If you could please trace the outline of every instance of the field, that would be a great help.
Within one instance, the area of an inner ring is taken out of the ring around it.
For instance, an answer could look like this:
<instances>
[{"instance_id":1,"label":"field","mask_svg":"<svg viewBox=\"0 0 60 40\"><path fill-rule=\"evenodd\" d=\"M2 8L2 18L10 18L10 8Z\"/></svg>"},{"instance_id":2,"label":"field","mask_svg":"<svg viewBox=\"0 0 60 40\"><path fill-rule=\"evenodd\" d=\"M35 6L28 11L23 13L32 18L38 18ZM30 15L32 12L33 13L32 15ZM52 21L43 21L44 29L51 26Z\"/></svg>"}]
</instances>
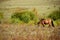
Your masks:
<instances>
[{"instance_id":1,"label":"field","mask_svg":"<svg viewBox=\"0 0 60 40\"><path fill-rule=\"evenodd\" d=\"M60 40L60 0L0 0L0 40ZM49 22L47 22L48 20L45 21L48 23L44 23L44 25L46 27L44 27L40 24L40 26L36 25L39 23L37 22L41 22L42 19L51 19L50 22L51 20L50 24L51 22L53 26L53 23L55 27L52 27L48 25L45 25L45 24L49 24Z\"/></svg>"},{"instance_id":2,"label":"field","mask_svg":"<svg viewBox=\"0 0 60 40\"><path fill-rule=\"evenodd\" d=\"M39 26L39 28L36 24L39 20L43 18L45 19L49 18L47 17L48 13L51 14L49 12L44 15L46 16L42 16L45 14L41 13L39 14L35 8L30 9L26 8L9 8L11 9L7 8L0 8L1 9L0 12L0 40L60 40L60 15L60 11L55 12L54 10L54 12L59 14L59 15L55 14L52 13L50 16L50 17L55 20L53 20L55 27L48 27L48 25L45 25L45 27ZM52 16L52 15L56 15L57 16ZM60 10L59 8L58 10ZM51 12L53 12L52 10ZM40 14L41 14L41 15L40 16Z\"/></svg>"},{"instance_id":3,"label":"field","mask_svg":"<svg viewBox=\"0 0 60 40\"><path fill-rule=\"evenodd\" d=\"M56 27L52 28L54 27L43 27L39 26L39 28L36 24L35 26L33 25L29 26L31 25L26 25L20 24L22 25L18 24L0 24L0 40L60 40L60 28Z\"/></svg>"}]
</instances>

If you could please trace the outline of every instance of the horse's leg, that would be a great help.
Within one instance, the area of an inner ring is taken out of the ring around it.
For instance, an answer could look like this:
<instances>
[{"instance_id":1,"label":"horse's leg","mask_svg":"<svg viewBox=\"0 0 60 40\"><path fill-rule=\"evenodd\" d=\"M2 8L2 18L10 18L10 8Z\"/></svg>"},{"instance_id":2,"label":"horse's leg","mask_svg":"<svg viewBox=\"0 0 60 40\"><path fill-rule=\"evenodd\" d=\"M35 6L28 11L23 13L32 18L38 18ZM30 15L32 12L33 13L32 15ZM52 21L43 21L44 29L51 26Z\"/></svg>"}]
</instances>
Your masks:
<instances>
[{"instance_id":1,"label":"horse's leg","mask_svg":"<svg viewBox=\"0 0 60 40\"><path fill-rule=\"evenodd\" d=\"M50 22L49 25L49 27L54 27L54 26L53 22Z\"/></svg>"},{"instance_id":2,"label":"horse's leg","mask_svg":"<svg viewBox=\"0 0 60 40\"><path fill-rule=\"evenodd\" d=\"M45 27L43 22L42 26Z\"/></svg>"},{"instance_id":3,"label":"horse's leg","mask_svg":"<svg viewBox=\"0 0 60 40\"><path fill-rule=\"evenodd\" d=\"M52 26L50 22L49 25L50 28Z\"/></svg>"},{"instance_id":4,"label":"horse's leg","mask_svg":"<svg viewBox=\"0 0 60 40\"><path fill-rule=\"evenodd\" d=\"M52 26L55 27L53 21L51 21Z\"/></svg>"}]
</instances>

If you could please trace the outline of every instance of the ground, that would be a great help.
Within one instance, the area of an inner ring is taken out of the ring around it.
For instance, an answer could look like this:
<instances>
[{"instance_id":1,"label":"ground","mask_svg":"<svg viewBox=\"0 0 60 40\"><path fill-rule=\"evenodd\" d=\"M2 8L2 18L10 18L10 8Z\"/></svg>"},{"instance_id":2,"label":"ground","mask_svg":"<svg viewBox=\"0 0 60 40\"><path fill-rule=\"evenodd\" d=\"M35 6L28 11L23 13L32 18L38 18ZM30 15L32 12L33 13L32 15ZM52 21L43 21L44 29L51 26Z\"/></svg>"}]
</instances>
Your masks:
<instances>
[{"instance_id":1,"label":"ground","mask_svg":"<svg viewBox=\"0 0 60 40\"><path fill-rule=\"evenodd\" d=\"M60 40L60 28L56 27L43 27L39 26L39 27L35 25L36 26L32 25L26 25L14 24L0 24L0 40Z\"/></svg>"}]
</instances>

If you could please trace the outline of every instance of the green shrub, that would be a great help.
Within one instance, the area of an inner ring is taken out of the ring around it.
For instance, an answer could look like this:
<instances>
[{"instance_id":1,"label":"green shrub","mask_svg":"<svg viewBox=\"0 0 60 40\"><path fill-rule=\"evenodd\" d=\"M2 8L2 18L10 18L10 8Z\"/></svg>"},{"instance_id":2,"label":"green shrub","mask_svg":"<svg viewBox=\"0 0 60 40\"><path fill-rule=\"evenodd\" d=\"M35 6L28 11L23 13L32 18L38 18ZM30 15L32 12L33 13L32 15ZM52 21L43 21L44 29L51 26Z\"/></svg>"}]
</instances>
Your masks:
<instances>
[{"instance_id":1,"label":"green shrub","mask_svg":"<svg viewBox=\"0 0 60 40\"><path fill-rule=\"evenodd\" d=\"M60 10L57 10L53 11L50 15L49 13L48 17L54 19L52 20L56 20L60 19Z\"/></svg>"},{"instance_id":2,"label":"green shrub","mask_svg":"<svg viewBox=\"0 0 60 40\"><path fill-rule=\"evenodd\" d=\"M24 22L25 23L29 23L29 21L33 20L33 21L37 20L35 14L33 12L29 11L26 11L22 12L17 12L12 15L12 18L19 19L19 20Z\"/></svg>"},{"instance_id":3,"label":"green shrub","mask_svg":"<svg viewBox=\"0 0 60 40\"><path fill-rule=\"evenodd\" d=\"M60 26L60 19L59 19L55 21L56 25L59 26Z\"/></svg>"}]
</instances>

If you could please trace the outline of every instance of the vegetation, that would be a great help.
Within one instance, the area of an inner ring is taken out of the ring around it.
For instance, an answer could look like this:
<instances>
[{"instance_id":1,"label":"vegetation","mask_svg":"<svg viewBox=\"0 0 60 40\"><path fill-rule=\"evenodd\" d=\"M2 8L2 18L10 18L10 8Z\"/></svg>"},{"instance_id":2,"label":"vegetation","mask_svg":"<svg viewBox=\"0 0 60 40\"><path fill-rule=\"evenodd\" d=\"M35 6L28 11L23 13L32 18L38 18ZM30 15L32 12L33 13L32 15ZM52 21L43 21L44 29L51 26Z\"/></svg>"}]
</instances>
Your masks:
<instances>
[{"instance_id":1,"label":"vegetation","mask_svg":"<svg viewBox=\"0 0 60 40\"><path fill-rule=\"evenodd\" d=\"M52 20L56 20L60 19L60 10L56 10L54 11L49 15L48 16L48 17L54 19Z\"/></svg>"},{"instance_id":2,"label":"vegetation","mask_svg":"<svg viewBox=\"0 0 60 40\"><path fill-rule=\"evenodd\" d=\"M0 24L2 21L3 17L3 13L1 11L0 13Z\"/></svg>"},{"instance_id":3,"label":"vegetation","mask_svg":"<svg viewBox=\"0 0 60 40\"><path fill-rule=\"evenodd\" d=\"M0 13L0 19L4 18L3 17L3 13L1 11Z\"/></svg>"},{"instance_id":4,"label":"vegetation","mask_svg":"<svg viewBox=\"0 0 60 40\"><path fill-rule=\"evenodd\" d=\"M59 20L60 22L60 9L58 10L54 10L56 11L50 12L52 13L48 15L48 19L49 18L53 19L56 26L59 26L60 24Z\"/></svg>"},{"instance_id":5,"label":"vegetation","mask_svg":"<svg viewBox=\"0 0 60 40\"><path fill-rule=\"evenodd\" d=\"M23 12L17 12L13 14L11 18L15 20L15 19L19 19L17 20L24 22L25 23L29 23L31 21L37 22L37 16L35 16L34 12L29 11L25 11Z\"/></svg>"},{"instance_id":6,"label":"vegetation","mask_svg":"<svg viewBox=\"0 0 60 40\"><path fill-rule=\"evenodd\" d=\"M50 27L42 27L42 26L40 26L39 27L35 25L32 26L32 25L24 25L24 24L21 25L20 24L6 24L6 23L0 24L0 40L60 40L60 31L59 31L60 30L60 27L58 28L55 27L53 28L53 27L50 28ZM12 22L12 23L18 23L19 22L19 23L37 23L38 20L38 17L35 14L34 12L31 12L32 11L16 12L16 13L13 13L13 15L11 16L11 19L8 19L8 21L7 22L9 23L9 22ZM55 22L60 25L59 21L60 21L60 17L59 16L60 15L58 10L58 14L57 14L57 12L55 11L48 15L48 17L52 18L53 20L56 20L54 22ZM3 18L3 13L0 13L0 19L2 19ZM42 17L41 16L39 17L40 19L43 18L43 16ZM44 16L45 19L45 16ZM55 15L57 15L55 16ZM8 22L8 21L10 21ZM59 15L58 14L59 14ZM56 17L57 17L57 18Z\"/></svg>"}]
</instances>

